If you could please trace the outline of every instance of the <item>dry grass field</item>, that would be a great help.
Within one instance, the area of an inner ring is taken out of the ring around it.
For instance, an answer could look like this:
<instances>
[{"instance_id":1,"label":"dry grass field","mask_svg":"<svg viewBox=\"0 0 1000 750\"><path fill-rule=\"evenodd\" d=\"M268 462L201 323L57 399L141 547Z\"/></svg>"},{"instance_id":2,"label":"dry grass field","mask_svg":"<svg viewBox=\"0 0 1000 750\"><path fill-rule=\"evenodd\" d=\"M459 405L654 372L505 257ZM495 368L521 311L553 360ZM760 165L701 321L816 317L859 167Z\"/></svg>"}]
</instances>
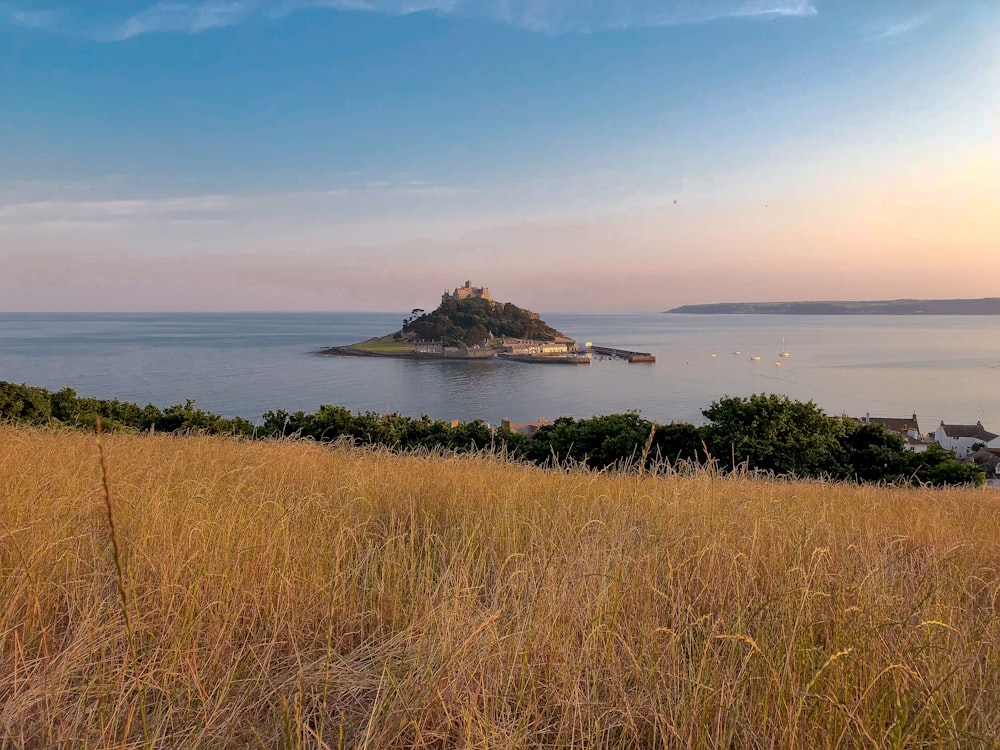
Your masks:
<instances>
[{"instance_id":1,"label":"dry grass field","mask_svg":"<svg viewBox=\"0 0 1000 750\"><path fill-rule=\"evenodd\" d=\"M655 477L541 471L491 458L417 457L291 442L240 442L216 438L112 435L104 438L111 492L109 516L94 435L0 427L0 747L7 748L684 748L999 747L1000 737L1000 494L993 489L934 491L723 478L707 473Z\"/></svg>"}]
</instances>

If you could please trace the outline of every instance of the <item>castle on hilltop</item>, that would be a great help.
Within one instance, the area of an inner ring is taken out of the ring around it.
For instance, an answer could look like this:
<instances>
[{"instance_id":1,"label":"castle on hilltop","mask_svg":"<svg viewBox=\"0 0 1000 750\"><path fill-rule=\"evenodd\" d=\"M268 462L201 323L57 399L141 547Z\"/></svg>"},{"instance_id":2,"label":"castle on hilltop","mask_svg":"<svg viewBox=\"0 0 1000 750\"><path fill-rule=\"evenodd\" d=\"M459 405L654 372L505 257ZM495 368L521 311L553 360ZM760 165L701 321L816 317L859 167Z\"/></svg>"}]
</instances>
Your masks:
<instances>
[{"instance_id":1,"label":"castle on hilltop","mask_svg":"<svg viewBox=\"0 0 1000 750\"><path fill-rule=\"evenodd\" d=\"M452 292L445 291L442 295L442 302L453 300L478 299L483 299L489 301L493 301L487 287L473 287L468 279L463 286L457 288Z\"/></svg>"}]
</instances>

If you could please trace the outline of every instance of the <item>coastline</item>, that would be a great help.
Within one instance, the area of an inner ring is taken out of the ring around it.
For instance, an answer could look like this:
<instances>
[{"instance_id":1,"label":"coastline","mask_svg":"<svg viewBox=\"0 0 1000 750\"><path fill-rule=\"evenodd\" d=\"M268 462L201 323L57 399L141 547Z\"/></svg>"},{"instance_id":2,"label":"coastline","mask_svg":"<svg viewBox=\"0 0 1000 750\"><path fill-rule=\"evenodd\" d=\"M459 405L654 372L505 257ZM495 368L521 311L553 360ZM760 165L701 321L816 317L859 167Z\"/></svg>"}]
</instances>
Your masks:
<instances>
[{"instance_id":1,"label":"coastline","mask_svg":"<svg viewBox=\"0 0 1000 750\"><path fill-rule=\"evenodd\" d=\"M494 353L489 356L452 356L421 352L375 352L358 349L349 345L317 350L312 353L317 356L343 357L384 358L464 362L473 361L511 361L538 364L590 364L591 360L589 356L564 355L558 354L547 355L543 354L510 354Z\"/></svg>"},{"instance_id":2,"label":"coastline","mask_svg":"<svg viewBox=\"0 0 1000 750\"><path fill-rule=\"evenodd\" d=\"M684 305L663 311L668 314L722 315L750 315L853 316L955 316L1000 315L1000 297L974 299L911 299L860 301L839 301L733 302L693 304Z\"/></svg>"},{"instance_id":3,"label":"coastline","mask_svg":"<svg viewBox=\"0 0 1000 750\"><path fill-rule=\"evenodd\" d=\"M345 346L337 346L313 351L312 353L317 356L328 356L332 357L336 356L355 357L378 358L397 358L410 359L425 358L422 356L418 356L415 352L401 353L375 352L358 349L350 345Z\"/></svg>"}]
</instances>

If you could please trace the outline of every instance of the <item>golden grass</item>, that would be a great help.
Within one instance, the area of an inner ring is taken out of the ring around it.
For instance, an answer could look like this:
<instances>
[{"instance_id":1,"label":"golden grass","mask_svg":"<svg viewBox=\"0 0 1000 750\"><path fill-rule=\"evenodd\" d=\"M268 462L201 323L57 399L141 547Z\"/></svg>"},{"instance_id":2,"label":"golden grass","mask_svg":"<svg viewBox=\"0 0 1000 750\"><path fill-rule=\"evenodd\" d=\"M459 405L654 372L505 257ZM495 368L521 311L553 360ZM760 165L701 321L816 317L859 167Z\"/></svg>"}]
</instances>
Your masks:
<instances>
[{"instance_id":1,"label":"golden grass","mask_svg":"<svg viewBox=\"0 0 1000 750\"><path fill-rule=\"evenodd\" d=\"M992 490L929 491L694 476L646 477L542 471L487 458L412 457L299 443L250 443L216 438L112 435L104 437L124 587L124 606L119 595L96 440L83 433L0 428L0 747L685 748L998 747L1000 734L1000 495Z\"/></svg>"},{"instance_id":2,"label":"golden grass","mask_svg":"<svg viewBox=\"0 0 1000 750\"><path fill-rule=\"evenodd\" d=\"M358 343L352 344L350 348L373 353L382 354L412 354L414 350L414 345L412 340L408 339L395 340L392 333L386 336L369 339Z\"/></svg>"}]
</instances>

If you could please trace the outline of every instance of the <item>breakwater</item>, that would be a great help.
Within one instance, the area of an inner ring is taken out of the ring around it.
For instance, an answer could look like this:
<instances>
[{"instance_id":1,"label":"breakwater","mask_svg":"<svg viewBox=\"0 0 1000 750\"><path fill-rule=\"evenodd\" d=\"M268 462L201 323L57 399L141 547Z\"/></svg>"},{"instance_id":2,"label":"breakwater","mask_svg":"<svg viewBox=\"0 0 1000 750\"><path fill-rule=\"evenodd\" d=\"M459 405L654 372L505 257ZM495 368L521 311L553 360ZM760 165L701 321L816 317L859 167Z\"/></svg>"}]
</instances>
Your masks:
<instances>
[{"instance_id":1,"label":"breakwater","mask_svg":"<svg viewBox=\"0 0 1000 750\"><path fill-rule=\"evenodd\" d=\"M590 345L588 348L594 353L602 356L606 356L615 359L622 359L632 363L655 363L656 359L655 356L648 352L643 352L633 351L609 347Z\"/></svg>"}]
</instances>

